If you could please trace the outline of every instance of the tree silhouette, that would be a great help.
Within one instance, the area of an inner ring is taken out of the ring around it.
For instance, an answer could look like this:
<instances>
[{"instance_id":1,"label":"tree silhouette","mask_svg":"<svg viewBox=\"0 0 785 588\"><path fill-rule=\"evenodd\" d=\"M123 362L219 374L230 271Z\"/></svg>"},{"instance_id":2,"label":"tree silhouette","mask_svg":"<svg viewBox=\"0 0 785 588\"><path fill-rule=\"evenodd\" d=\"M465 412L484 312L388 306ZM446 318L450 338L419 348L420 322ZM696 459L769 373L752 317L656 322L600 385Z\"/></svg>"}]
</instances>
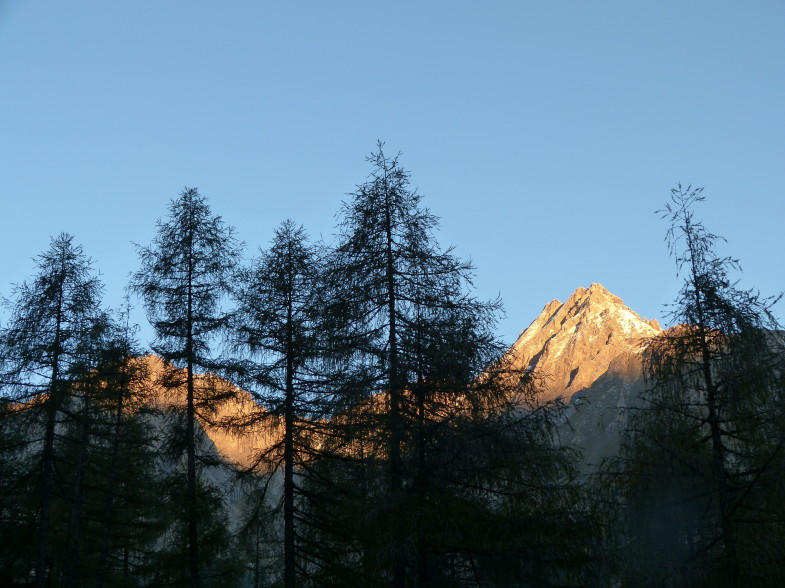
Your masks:
<instances>
[{"instance_id":1,"label":"tree silhouette","mask_svg":"<svg viewBox=\"0 0 785 588\"><path fill-rule=\"evenodd\" d=\"M324 387L325 376L320 370L324 349L320 336L320 306L317 293L320 268L316 249L307 244L305 231L287 219L276 230L271 245L252 266L241 272L236 294L238 305L234 320L234 335L237 349L248 358L244 365L245 379L259 404L260 409L235 421L235 426L260 425L272 433L271 443L257 455L257 469L269 476L283 468L284 586L295 586L296 576L297 533L295 527L298 509L295 502L299 488L294 469L299 466L301 478L303 461L313 458L319 419L326 416L330 409Z\"/></svg>"},{"instance_id":2,"label":"tree silhouette","mask_svg":"<svg viewBox=\"0 0 785 588\"><path fill-rule=\"evenodd\" d=\"M512 370L492 332L501 303L480 301L471 295L472 265L439 248L435 235L439 223L409 186L409 175L395 158L387 157L381 143L368 159L373 168L368 180L357 188L342 210L337 247L328 272L331 305L328 312L349 351L348 372L354 376L354 394L332 421L333 429L324 444L326 456L315 465L309 489L315 496L330 495L330 502L311 502L314 534L309 541L320 554L322 581L329 583L390 583L394 586L483 583L493 576L492 569L503 561L508 570L521 569L522 558L505 549L506 558L488 556L499 545L492 537L491 524L502 524L505 505L517 504L517 512L537 518L524 502L545 501L548 492L564 497L571 473L568 457L551 443L550 409L535 406L532 376ZM511 458L524 469L516 475L501 465L495 446L519 449L533 467ZM569 511L562 499L563 523L579 511ZM524 544L523 534L513 534L516 548ZM544 582L549 573L532 574Z\"/></svg>"},{"instance_id":3,"label":"tree silhouette","mask_svg":"<svg viewBox=\"0 0 785 588\"><path fill-rule=\"evenodd\" d=\"M671 310L671 322L677 325L651 340L645 357L649 385L644 407L635 414L626 437L623 466L617 470L620 490L626 501L621 536L633 539L625 551L645 554L652 567L643 566L627 580L638 583L647 575L678 583L710 582L720 586L780 585L785 571L779 559L765 554L783 538L780 523L785 505L777 495L782 486L783 438L783 343L770 309L775 299L760 297L756 291L739 289L728 274L740 268L736 259L717 256L716 245L722 239L707 230L694 214L694 206L704 200L701 189L675 187L662 213L670 224L666 239L684 282Z\"/></svg>"},{"instance_id":4,"label":"tree silhouette","mask_svg":"<svg viewBox=\"0 0 785 588\"><path fill-rule=\"evenodd\" d=\"M221 303L230 290L230 279L241 251L232 231L219 217L213 216L205 198L194 189L185 189L169 206L169 218L158 222L156 237L150 247L138 247L142 267L133 276L132 288L143 298L149 320L156 334L153 350L178 370L167 370L161 384L173 392L184 388L186 397L184 443L187 463L186 517L188 529L188 569L190 586L201 584L198 521L200 511L196 447L196 418L198 414L207 417L224 395L209 384L209 379L196 379L197 372L217 368L210 355L211 341L227 323L227 316L221 309Z\"/></svg>"},{"instance_id":5,"label":"tree silhouette","mask_svg":"<svg viewBox=\"0 0 785 588\"><path fill-rule=\"evenodd\" d=\"M36 549L34 568L36 586L43 587L49 582L52 559L52 519L56 488L57 439L60 429L76 408L71 400L75 382L95 365L95 348L93 339L104 314L99 307L102 287L92 270L91 260L84 255L82 248L74 243L72 236L64 233L52 239L50 248L35 259L37 272L33 279L16 287L10 307L11 318L0 339L0 353L3 363L3 374L5 427L16 429L18 443L28 445L37 479L31 481L28 474L20 476L16 481L33 483L20 492L34 492L38 510L34 542ZM7 406L9 401L15 404L14 410Z\"/></svg>"}]
</instances>

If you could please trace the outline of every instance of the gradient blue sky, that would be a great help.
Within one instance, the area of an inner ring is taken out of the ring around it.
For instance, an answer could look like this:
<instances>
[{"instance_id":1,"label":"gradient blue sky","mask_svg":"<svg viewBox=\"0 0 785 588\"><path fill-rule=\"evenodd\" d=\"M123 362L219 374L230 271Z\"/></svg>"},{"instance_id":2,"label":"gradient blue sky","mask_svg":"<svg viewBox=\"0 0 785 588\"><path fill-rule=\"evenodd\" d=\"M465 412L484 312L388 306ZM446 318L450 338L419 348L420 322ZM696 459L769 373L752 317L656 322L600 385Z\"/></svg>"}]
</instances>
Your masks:
<instances>
[{"instance_id":1,"label":"gradient blue sky","mask_svg":"<svg viewBox=\"0 0 785 588\"><path fill-rule=\"evenodd\" d=\"M32 274L32 257L48 247L50 235L72 232L101 271L108 304L119 305L128 274L138 266L133 241L147 245L167 204L185 186L196 186L253 251L269 242L273 228L288 216L303 224L312 236L330 238L341 201L370 171L364 159L380 138L401 158L430 209L441 218L440 243L475 261L477 294L504 297L507 313L499 332L510 343L553 297L563 300L577 287L600 281L640 314L660 319L679 286L663 240L667 225L655 215L676 182L705 186L708 199L699 213L708 227L730 241L723 251L742 259L742 284L772 295L785 288L783 252L785 213L785 0L729 1L443 1L363 2L49 1L0 0L0 294Z\"/></svg>"}]
</instances>

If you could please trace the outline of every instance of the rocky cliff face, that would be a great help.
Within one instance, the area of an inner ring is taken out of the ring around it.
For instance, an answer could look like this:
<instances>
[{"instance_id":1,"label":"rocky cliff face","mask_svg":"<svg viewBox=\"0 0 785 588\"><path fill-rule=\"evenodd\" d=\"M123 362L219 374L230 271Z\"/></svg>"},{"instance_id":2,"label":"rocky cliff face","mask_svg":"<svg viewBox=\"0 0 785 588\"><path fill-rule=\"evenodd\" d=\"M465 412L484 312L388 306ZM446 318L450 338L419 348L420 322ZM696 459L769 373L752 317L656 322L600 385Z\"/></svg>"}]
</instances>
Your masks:
<instances>
[{"instance_id":1,"label":"rocky cliff face","mask_svg":"<svg viewBox=\"0 0 785 588\"><path fill-rule=\"evenodd\" d=\"M579 288L563 303L557 300L548 303L541 313L519 337L509 352L518 365L532 371L542 379L541 400L546 401L560 398L568 405L563 425L559 429L561 441L580 449L584 455L585 469L589 470L603 458L618 452L619 436L625 427L627 415L625 408L636 404L645 386L642 369L642 354L649 340L662 331L657 321L644 319L623 304L622 300L597 283L587 288Z\"/></svg>"}]
</instances>

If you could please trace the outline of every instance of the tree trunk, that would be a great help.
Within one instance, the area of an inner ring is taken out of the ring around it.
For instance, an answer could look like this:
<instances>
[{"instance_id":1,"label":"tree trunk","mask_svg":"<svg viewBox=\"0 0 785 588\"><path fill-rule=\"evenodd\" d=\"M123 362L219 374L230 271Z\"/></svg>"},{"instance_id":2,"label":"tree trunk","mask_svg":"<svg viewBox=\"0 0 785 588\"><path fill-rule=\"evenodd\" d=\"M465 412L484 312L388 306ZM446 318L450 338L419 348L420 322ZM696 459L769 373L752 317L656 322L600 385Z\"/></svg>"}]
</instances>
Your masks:
<instances>
[{"instance_id":1,"label":"tree trunk","mask_svg":"<svg viewBox=\"0 0 785 588\"><path fill-rule=\"evenodd\" d=\"M720 522L722 529L722 539L725 555L725 561L728 585L733 588L738 585L739 569L736 551L734 526L732 518L733 501L728 483L728 479L725 464L725 449L723 445L720 417L720 408L717 396L717 388L712 376L712 358L706 323L704 303L701 295L700 278L695 259L695 245L692 238L691 225L687 219L686 232L688 249L691 253L691 263L690 267L695 295L698 333L701 353L701 369L705 387L708 412L708 418L712 447L712 474L720 508Z\"/></svg>"},{"instance_id":2,"label":"tree trunk","mask_svg":"<svg viewBox=\"0 0 785 588\"><path fill-rule=\"evenodd\" d=\"M284 584L286 588L295 588L295 539L294 516L294 482L293 478L294 438L294 376L292 319L292 286L290 281L287 305L287 324L285 400L284 470Z\"/></svg>"},{"instance_id":3,"label":"tree trunk","mask_svg":"<svg viewBox=\"0 0 785 588\"><path fill-rule=\"evenodd\" d=\"M80 428L80 434L76 472L74 498L68 528L68 546L62 582L63 588L75 585L79 579L79 572L80 546L84 501L84 476L87 463L87 449L89 442L89 401L86 395L83 400L82 415L83 421Z\"/></svg>"},{"instance_id":4,"label":"tree trunk","mask_svg":"<svg viewBox=\"0 0 785 588\"><path fill-rule=\"evenodd\" d=\"M425 413L425 382L420 375L416 385L417 419L418 419L417 436L417 474L415 486L417 515L416 526L417 540L416 544L417 554L417 570L418 586L426 586L430 585L428 558L428 547L424 531L425 523L425 511L427 507L428 475L426 464Z\"/></svg>"},{"instance_id":5,"label":"tree trunk","mask_svg":"<svg viewBox=\"0 0 785 588\"><path fill-rule=\"evenodd\" d=\"M52 359L52 370L50 384L50 396L45 405L46 421L42 454L41 477L41 503L37 542L36 573L36 588L44 588L48 582L48 557L49 523L54 463L54 437L56 422L56 416L62 403L63 392L60 385L60 364L62 328L63 296L62 280L58 292L57 308Z\"/></svg>"},{"instance_id":6,"label":"tree trunk","mask_svg":"<svg viewBox=\"0 0 785 588\"><path fill-rule=\"evenodd\" d=\"M393 251L392 220L387 186L385 186L387 201L385 210L386 234L386 269L389 329L388 334L389 361L388 372L390 403L389 419L390 423L390 466L392 505L397 510L402 503L403 481L401 454L402 442L401 403L402 387L400 382L397 341L395 271ZM403 543L400 531L401 525L397 519L398 513L394 513L393 524L393 541L392 584L394 588L403 588L405 584L405 560L401 552Z\"/></svg>"},{"instance_id":7,"label":"tree trunk","mask_svg":"<svg viewBox=\"0 0 785 588\"><path fill-rule=\"evenodd\" d=\"M193 315L193 282L192 235L189 235L189 249L187 293L187 339L186 343L187 377L186 441L187 447L187 491L188 529L189 547L188 551L189 583L192 588L199 588L200 582L198 564L197 490L195 447L195 410L194 387L194 356L193 333L194 324ZM193 221L189 230L193 231Z\"/></svg>"},{"instance_id":8,"label":"tree trunk","mask_svg":"<svg viewBox=\"0 0 785 588\"><path fill-rule=\"evenodd\" d=\"M114 520L114 495L118 474L121 430L126 388L125 373L120 373L120 388L118 392L117 405L115 411L115 415L110 463L109 491L107 495L104 513L101 552L99 567L98 588L104 588L111 541L111 530ZM127 368L121 367L122 371Z\"/></svg>"}]
</instances>

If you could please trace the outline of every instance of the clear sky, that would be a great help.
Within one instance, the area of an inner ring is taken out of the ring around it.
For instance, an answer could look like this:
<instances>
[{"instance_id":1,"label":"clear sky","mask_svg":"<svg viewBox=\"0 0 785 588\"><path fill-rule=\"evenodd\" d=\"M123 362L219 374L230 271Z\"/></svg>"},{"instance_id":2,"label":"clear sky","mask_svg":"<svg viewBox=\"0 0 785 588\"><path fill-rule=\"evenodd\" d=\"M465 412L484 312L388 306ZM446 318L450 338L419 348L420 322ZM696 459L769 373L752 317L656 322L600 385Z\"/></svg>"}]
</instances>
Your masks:
<instances>
[{"instance_id":1,"label":"clear sky","mask_svg":"<svg viewBox=\"0 0 785 588\"><path fill-rule=\"evenodd\" d=\"M553 297L563 300L577 287L600 281L639 314L661 319L678 286L663 238L667 225L655 215L676 182L704 186L708 198L700 213L707 227L729 239L723 252L742 259L742 284L772 295L785 288L783 232L785 214L785 1L497 1L311 1L295 2L166 0L125 2L0 0L0 295L32 273L32 257L48 247L50 235L72 232L103 275L108 305L119 305L129 272L138 266L133 242L148 244L167 204L184 186L197 187L253 251L269 242L273 228L288 216L329 242L341 201L370 172L364 158L382 138L389 153L397 152L427 204L441 220L440 242L476 263L476 294L487 299L501 293L507 312L499 333L510 343Z\"/></svg>"}]
</instances>

